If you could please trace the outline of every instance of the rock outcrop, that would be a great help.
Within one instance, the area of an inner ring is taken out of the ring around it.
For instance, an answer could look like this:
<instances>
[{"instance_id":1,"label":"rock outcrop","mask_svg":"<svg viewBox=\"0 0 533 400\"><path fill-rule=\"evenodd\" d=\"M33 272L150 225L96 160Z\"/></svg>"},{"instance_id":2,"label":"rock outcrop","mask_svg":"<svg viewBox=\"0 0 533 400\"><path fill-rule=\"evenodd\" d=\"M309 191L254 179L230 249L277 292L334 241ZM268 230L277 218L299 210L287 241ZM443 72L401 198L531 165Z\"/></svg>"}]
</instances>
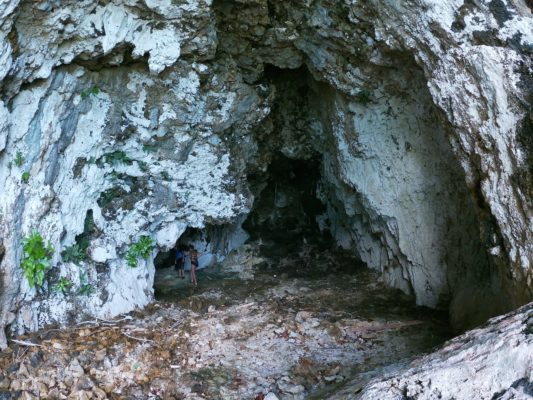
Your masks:
<instances>
[{"instance_id":1,"label":"rock outcrop","mask_svg":"<svg viewBox=\"0 0 533 400\"><path fill-rule=\"evenodd\" d=\"M409 368L393 377L381 378L371 383L358 395L351 394L349 389L334 395L331 399L340 398L344 399L353 398L370 400L407 399L491 399L495 400L514 399L530 399L533 394L533 354L531 350L533 343L533 304L530 304L504 317L497 317L484 326L470 331L448 342L439 350L412 363Z\"/></svg>"},{"instance_id":2,"label":"rock outcrop","mask_svg":"<svg viewBox=\"0 0 533 400\"><path fill-rule=\"evenodd\" d=\"M351 248L368 266L380 270L389 284L415 294L419 304L450 309L456 327L466 327L531 300L533 285L532 176L531 61L533 17L527 3L521 0L462 1L410 0L401 3L383 0L333 2L326 0L256 1L205 0L169 1L114 0L110 2L30 0L0 2L0 80L0 187L0 279L0 324L20 333L54 322L64 323L88 316L108 317L151 301L155 249L133 269L124 260L131 244L148 235L160 249L169 249L188 227L228 226L225 251L241 242L239 227L261 192L248 181L249 174L263 174L276 155L320 163L321 176L317 194L327 210L318 220L344 247ZM55 250L42 288L30 288L20 268L23 239L35 228ZM68 279L79 294L68 296L52 290L61 277Z\"/></svg>"}]
</instances>

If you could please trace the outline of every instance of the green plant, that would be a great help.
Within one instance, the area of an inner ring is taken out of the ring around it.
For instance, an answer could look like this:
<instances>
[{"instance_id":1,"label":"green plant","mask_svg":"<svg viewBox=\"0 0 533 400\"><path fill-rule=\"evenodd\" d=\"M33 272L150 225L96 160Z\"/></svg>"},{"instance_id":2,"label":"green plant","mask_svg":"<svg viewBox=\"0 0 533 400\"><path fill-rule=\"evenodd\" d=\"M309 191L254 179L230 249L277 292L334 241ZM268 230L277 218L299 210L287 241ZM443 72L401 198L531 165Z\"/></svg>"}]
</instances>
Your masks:
<instances>
[{"instance_id":1,"label":"green plant","mask_svg":"<svg viewBox=\"0 0 533 400\"><path fill-rule=\"evenodd\" d=\"M57 283L53 286L53 290L59 293L61 293L65 295L69 293L68 292L71 286L72 286L72 282L68 279L64 277L60 277Z\"/></svg>"},{"instance_id":2,"label":"green plant","mask_svg":"<svg viewBox=\"0 0 533 400\"><path fill-rule=\"evenodd\" d=\"M14 162L17 167L21 167L23 164L25 160L25 158L24 157L20 151L17 151L16 156L14 160Z\"/></svg>"},{"instance_id":3,"label":"green plant","mask_svg":"<svg viewBox=\"0 0 533 400\"><path fill-rule=\"evenodd\" d=\"M168 181L170 181L170 176L168 172L166 171L161 171L161 173L160 173L163 180Z\"/></svg>"},{"instance_id":4,"label":"green plant","mask_svg":"<svg viewBox=\"0 0 533 400\"><path fill-rule=\"evenodd\" d=\"M148 164L146 162L142 161L137 161L139 168L142 172L147 172L148 170Z\"/></svg>"},{"instance_id":5,"label":"green plant","mask_svg":"<svg viewBox=\"0 0 533 400\"><path fill-rule=\"evenodd\" d=\"M23 239L23 249L24 253L21 266L29 283L30 287L41 286L44 279L45 273L50 267L51 257L53 254L53 249L50 242L45 245L43 238L38 231L33 230L31 234Z\"/></svg>"},{"instance_id":6,"label":"green plant","mask_svg":"<svg viewBox=\"0 0 533 400\"><path fill-rule=\"evenodd\" d=\"M144 259L147 259L152 251L154 246L153 240L148 236L142 235L138 242L132 244L128 250L126 254L126 259L128 266L133 268L137 267L138 258L140 257Z\"/></svg>"},{"instance_id":7,"label":"green plant","mask_svg":"<svg viewBox=\"0 0 533 400\"><path fill-rule=\"evenodd\" d=\"M154 152L158 149L157 148L155 145L149 144L143 144L143 151L150 153Z\"/></svg>"},{"instance_id":8,"label":"green plant","mask_svg":"<svg viewBox=\"0 0 533 400\"><path fill-rule=\"evenodd\" d=\"M78 245L77 243L73 245L65 248L66 249L61 252L61 254L63 261L68 262L78 263L84 260L86 256L85 251L87 249L82 249L79 244Z\"/></svg>"},{"instance_id":9,"label":"green plant","mask_svg":"<svg viewBox=\"0 0 533 400\"><path fill-rule=\"evenodd\" d=\"M122 193L120 188L111 188L101 193L99 198L98 198L97 202L100 207L105 207L109 205L114 199L120 197L121 193Z\"/></svg>"},{"instance_id":10,"label":"green plant","mask_svg":"<svg viewBox=\"0 0 533 400\"><path fill-rule=\"evenodd\" d=\"M103 158L105 162L110 164L115 165L119 163L123 163L129 165L131 165L133 161L129 158L125 152L121 150L118 150L104 155Z\"/></svg>"},{"instance_id":11,"label":"green plant","mask_svg":"<svg viewBox=\"0 0 533 400\"><path fill-rule=\"evenodd\" d=\"M88 280L86 272L82 270L80 270L79 275L80 283L80 287L77 292L80 295L84 295L88 296L92 294L95 290L93 285L88 282Z\"/></svg>"},{"instance_id":12,"label":"green plant","mask_svg":"<svg viewBox=\"0 0 533 400\"><path fill-rule=\"evenodd\" d=\"M100 93L100 89L98 86L94 86L91 88L83 90L80 94L81 98L84 99L90 96L91 95L96 95Z\"/></svg>"},{"instance_id":13,"label":"green plant","mask_svg":"<svg viewBox=\"0 0 533 400\"><path fill-rule=\"evenodd\" d=\"M28 171L24 171L26 172L23 172L21 178L24 183L28 183L30 178L30 173Z\"/></svg>"},{"instance_id":14,"label":"green plant","mask_svg":"<svg viewBox=\"0 0 533 400\"><path fill-rule=\"evenodd\" d=\"M371 95L369 91L365 89L361 89L355 96L355 97L359 103L365 105L371 102Z\"/></svg>"},{"instance_id":15,"label":"green plant","mask_svg":"<svg viewBox=\"0 0 533 400\"><path fill-rule=\"evenodd\" d=\"M88 296L95 292L95 288L91 284L87 283L80 286L77 293L80 295L83 295Z\"/></svg>"}]
</instances>

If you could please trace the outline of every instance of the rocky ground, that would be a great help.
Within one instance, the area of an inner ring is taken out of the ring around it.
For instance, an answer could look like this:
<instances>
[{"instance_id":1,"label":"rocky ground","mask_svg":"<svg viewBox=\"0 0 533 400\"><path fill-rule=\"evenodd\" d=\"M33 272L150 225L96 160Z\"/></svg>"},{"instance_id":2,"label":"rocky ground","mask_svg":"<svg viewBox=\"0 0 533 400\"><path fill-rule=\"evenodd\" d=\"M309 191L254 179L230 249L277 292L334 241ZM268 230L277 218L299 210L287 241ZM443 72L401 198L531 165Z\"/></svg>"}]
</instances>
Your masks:
<instances>
[{"instance_id":1,"label":"rocky ground","mask_svg":"<svg viewBox=\"0 0 533 400\"><path fill-rule=\"evenodd\" d=\"M364 269L351 257L307 246L291 256L277 255L266 258L259 256L258 246L249 246L217 266L199 272L199 289L193 289L187 279L180 280L171 268L159 270L156 276L156 295L159 300L142 311L131 313L111 321L100 320L88 321L66 329L51 328L12 340L10 348L0 354L0 399L20 398L101 399L292 399L325 398L348 382L354 392L353 382L358 376L361 386L377 374L403 365L415 355L429 350L448 336L446 321L425 310L413 306L412 299L398 291L384 288L374 273Z\"/></svg>"}]
</instances>

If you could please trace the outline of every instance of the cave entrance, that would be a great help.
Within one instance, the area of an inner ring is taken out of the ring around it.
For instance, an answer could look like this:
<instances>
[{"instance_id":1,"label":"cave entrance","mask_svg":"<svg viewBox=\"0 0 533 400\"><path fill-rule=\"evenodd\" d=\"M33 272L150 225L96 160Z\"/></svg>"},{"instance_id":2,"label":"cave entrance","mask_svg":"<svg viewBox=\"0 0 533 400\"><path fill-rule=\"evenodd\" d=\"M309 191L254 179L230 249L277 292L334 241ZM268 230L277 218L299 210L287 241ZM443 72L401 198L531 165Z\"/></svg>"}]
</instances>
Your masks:
<instances>
[{"instance_id":1,"label":"cave entrance","mask_svg":"<svg viewBox=\"0 0 533 400\"><path fill-rule=\"evenodd\" d=\"M176 240L177 245L186 251L191 244L200 252L197 274L203 288L217 285L209 285L218 280L227 278L224 269L226 257L234 250L239 253L244 242L258 251L265 259L264 266L268 267L281 258L298 253L303 245L324 249L333 243L328 232L323 230L319 222L325 211L325 205L316 197L320 178L321 160L317 158L306 160L291 159L280 153L276 153L265 173L251 175L247 177L251 189L255 195L254 205L250 213L242 223L207 226L205 229L189 228ZM186 279L180 279L174 265L176 250L172 248L158 253L154 260L156 275L153 283L156 300L179 301L191 294L190 273L190 258L186 257L184 268L186 272ZM231 277L234 271L228 271ZM300 270L296 268L293 272Z\"/></svg>"},{"instance_id":2,"label":"cave entrance","mask_svg":"<svg viewBox=\"0 0 533 400\"><path fill-rule=\"evenodd\" d=\"M295 250L303 243L321 245L319 246L331 245L331 238L327 232L323 230L319 223L320 218L325 212L325 206L317 197L317 189L320 179L321 161L318 157L307 160L291 159L282 154L277 153L269 166L266 174L257 174L249 176L248 180L257 197L251 212L243 224L243 228L248 232L251 240L260 240L263 253L268 256L279 256Z\"/></svg>"}]
</instances>

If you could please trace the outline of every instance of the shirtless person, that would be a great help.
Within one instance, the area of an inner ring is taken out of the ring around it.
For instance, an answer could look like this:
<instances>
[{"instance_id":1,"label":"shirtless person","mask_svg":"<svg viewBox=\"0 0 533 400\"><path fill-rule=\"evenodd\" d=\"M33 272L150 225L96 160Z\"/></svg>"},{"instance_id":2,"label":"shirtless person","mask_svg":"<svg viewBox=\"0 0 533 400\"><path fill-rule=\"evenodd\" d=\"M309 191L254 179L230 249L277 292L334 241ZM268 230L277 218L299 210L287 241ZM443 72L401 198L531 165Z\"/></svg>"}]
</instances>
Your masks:
<instances>
[{"instance_id":1,"label":"shirtless person","mask_svg":"<svg viewBox=\"0 0 533 400\"><path fill-rule=\"evenodd\" d=\"M184 279L185 277L184 271L185 257L185 253L181 245L177 245L175 257L175 268L178 272L179 276L179 278Z\"/></svg>"}]
</instances>

